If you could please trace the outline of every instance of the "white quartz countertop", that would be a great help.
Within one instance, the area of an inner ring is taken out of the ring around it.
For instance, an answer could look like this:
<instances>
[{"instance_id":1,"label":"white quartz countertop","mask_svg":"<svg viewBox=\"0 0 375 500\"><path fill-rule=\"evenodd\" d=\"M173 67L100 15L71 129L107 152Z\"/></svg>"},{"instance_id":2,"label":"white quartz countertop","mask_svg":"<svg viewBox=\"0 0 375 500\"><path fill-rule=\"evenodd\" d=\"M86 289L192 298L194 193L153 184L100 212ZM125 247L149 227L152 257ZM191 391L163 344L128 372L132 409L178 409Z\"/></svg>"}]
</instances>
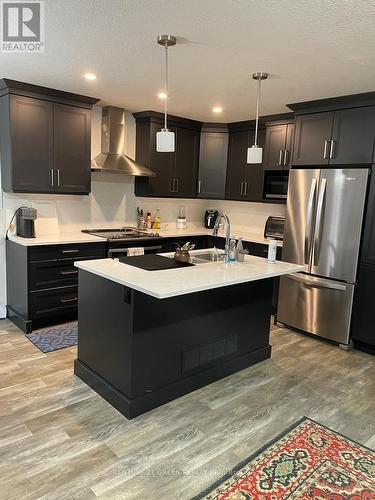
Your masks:
<instances>
[{"instance_id":1,"label":"white quartz countertop","mask_svg":"<svg viewBox=\"0 0 375 500\"><path fill-rule=\"evenodd\" d=\"M24 238L14 235L9 235L9 240L24 246L34 246L43 245L64 244L89 243L104 243L107 241L105 239L95 236L80 232L75 232L73 233L61 233L49 235L38 236L35 238Z\"/></svg>"},{"instance_id":2,"label":"white quartz countertop","mask_svg":"<svg viewBox=\"0 0 375 500\"><path fill-rule=\"evenodd\" d=\"M9 235L9 240L24 246L51 245L56 244L66 244L85 243L106 242L105 239L78 231L69 233L47 234L37 236L34 238L24 238L14 235ZM212 229L207 229L203 227L192 226L182 230L176 229L171 223L170 226L163 230L158 230L160 237L176 237L201 236L212 235ZM261 233L248 230L244 228L234 226L230 234L234 238L242 237L245 241L263 244L268 244L268 240L263 237ZM282 247L282 241L278 241L277 245ZM224 232L220 232L219 236L225 237ZM140 241L140 247L142 242Z\"/></svg>"},{"instance_id":3,"label":"white quartz countertop","mask_svg":"<svg viewBox=\"0 0 375 500\"><path fill-rule=\"evenodd\" d=\"M241 263L210 262L189 267L156 271L148 271L124 264L116 260L106 259L76 262L75 266L79 268L151 296L160 299L176 296L263 279L304 271L307 267L279 261L270 264L265 258L251 256L245 256L245 261ZM169 253L164 256L174 256Z\"/></svg>"}]
</instances>

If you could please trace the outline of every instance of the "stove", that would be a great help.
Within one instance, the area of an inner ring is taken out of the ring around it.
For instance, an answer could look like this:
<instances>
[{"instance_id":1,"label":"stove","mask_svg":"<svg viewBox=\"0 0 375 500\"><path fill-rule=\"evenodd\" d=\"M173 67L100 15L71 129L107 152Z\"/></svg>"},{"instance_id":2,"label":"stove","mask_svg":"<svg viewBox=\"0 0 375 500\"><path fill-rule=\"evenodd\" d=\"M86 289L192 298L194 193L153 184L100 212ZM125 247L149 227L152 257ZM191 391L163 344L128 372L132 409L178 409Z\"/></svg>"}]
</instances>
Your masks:
<instances>
[{"instance_id":1,"label":"stove","mask_svg":"<svg viewBox=\"0 0 375 500\"><path fill-rule=\"evenodd\" d=\"M115 229L85 229L80 232L104 238L109 242L119 242L126 241L132 239L149 238L149 237L153 238L161 236L157 233L138 229L134 227L128 226L123 228Z\"/></svg>"}]
</instances>

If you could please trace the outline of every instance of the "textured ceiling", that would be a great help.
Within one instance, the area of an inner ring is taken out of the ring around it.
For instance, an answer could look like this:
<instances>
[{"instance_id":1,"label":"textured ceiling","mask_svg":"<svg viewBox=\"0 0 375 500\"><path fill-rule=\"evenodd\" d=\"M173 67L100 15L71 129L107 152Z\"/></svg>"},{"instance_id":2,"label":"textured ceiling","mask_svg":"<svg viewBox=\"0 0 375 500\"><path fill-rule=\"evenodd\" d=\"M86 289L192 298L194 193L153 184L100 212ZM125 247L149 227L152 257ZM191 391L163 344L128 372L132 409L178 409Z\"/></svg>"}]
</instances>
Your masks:
<instances>
[{"instance_id":1,"label":"textured ceiling","mask_svg":"<svg viewBox=\"0 0 375 500\"><path fill-rule=\"evenodd\" d=\"M155 41L158 34L175 34L178 38L178 45L170 49L170 113L207 121L233 121L253 118L255 111L256 83L249 78L252 71L270 72L270 79L263 84L261 114L270 114L287 111L285 103L375 90L375 0L357 0L68 0L46 0L45 5L46 48L44 54L0 54L1 76L86 94L101 98L103 103L121 106L133 111L149 109L162 110L162 104L156 95L163 87L163 50ZM81 75L90 70L98 75L96 82L87 82ZM219 116L211 113L214 104L221 104L224 112Z\"/></svg>"}]
</instances>

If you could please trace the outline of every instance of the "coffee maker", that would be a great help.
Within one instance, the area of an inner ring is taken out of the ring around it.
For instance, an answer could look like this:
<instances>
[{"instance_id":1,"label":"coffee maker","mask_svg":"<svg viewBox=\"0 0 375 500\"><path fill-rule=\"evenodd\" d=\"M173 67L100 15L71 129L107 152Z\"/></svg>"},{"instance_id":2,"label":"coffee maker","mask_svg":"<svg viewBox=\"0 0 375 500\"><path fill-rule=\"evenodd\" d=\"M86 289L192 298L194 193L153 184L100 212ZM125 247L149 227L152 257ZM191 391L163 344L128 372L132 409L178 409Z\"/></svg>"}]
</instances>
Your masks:
<instances>
[{"instance_id":1,"label":"coffee maker","mask_svg":"<svg viewBox=\"0 0 375 500\"><path fill-rule=\"evenodd\" d=\"M24 238L35 238L35 226L34 222L37 217L37 211L35 208L27 207L22 207L18 209L16 219L17 235Z\"/></svg>"},{"instance_id":2,"label":"coffee maker","mask_svg":"<svg viewBox=\"0 0 375 500\"><path fill-rule=\"evenodd\" d=\"M218 216L219 212L216 210L211 209L207 209L205 213L204 220L204 224L205 228L212 229L214 228L216 220Z\"/></svg>"}]
</instances>

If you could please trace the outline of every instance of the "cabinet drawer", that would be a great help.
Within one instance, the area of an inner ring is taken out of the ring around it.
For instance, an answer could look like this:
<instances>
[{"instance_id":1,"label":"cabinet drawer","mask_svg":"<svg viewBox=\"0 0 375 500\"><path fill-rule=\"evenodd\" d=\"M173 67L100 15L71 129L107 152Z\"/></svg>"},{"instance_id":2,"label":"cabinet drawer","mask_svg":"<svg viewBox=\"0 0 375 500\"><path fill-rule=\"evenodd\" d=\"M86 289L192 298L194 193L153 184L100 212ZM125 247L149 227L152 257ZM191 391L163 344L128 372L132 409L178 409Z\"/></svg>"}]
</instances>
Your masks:
<instances>
[{"instance_id":1,"label":"cabinet drawer","mask_svg":"<svg viewBox=\"0 0 375 500\"><path fill-rule=\"evenodd\" d=\"M41 246L29 247L29 262L37 262L51 260L60 260L71 259L78 260L83 258L87 259L104 258L105 254L105 244L98 243L98 244L82 244L55 245Z\"/></svg>"},{"instance_id":2,"label":"cabinet drawer","mask_svg":"<svg viewBox=\"0 0 375 500\"><path fill-rule=\"evenodd\" d=\"M69 287L65 287L40 291L30 292L29 298L30 312L30 319L35 319L60 313L71 312L77 310L78 298L78 286L71 286Z\"/></svg>"},{"instance_id":3,"label":"cabinet drawer","mask_svg":"<svg viewBox=\"0 0 375 500\"><path fill-rule=\"evenodd\" d=\"M74 267L74 261L70 259L68 261L64 262L53 260L54 261L36 262L31 263L29 267L29 290L37 290L77 284L78 280L78 269Z\"/></svg>"}]
</instances>

